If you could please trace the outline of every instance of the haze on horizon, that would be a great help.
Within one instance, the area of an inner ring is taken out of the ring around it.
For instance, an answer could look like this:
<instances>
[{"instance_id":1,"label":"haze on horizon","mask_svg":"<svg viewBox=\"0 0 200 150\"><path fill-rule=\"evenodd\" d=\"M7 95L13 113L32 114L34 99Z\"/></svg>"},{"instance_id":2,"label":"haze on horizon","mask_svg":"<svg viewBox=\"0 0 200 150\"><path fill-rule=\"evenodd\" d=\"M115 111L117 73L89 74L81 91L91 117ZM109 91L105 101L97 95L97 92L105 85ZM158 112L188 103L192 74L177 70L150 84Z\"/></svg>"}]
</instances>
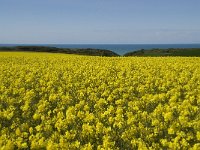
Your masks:
<instances>
[{"instance_id":1,"label":"haze on horizon","mask_svg":"<svg viewBox=\"0 0 200 150\"><path fill-rule=\"evenodd\" d=\"M0 44L72 44L99 44L101 43L106 44L110 43L117 44L123 44L127 43L132 44L142 44L189 43L200 43L200 8L199 10L200 0L169 0L165 1L157 0L140 0L142 1L134 0L71 0L45 0L47 1L37 0L30 1L26 0L20 0L16 1L12 0L0 0Z\"/></svg>"}]
</instances>

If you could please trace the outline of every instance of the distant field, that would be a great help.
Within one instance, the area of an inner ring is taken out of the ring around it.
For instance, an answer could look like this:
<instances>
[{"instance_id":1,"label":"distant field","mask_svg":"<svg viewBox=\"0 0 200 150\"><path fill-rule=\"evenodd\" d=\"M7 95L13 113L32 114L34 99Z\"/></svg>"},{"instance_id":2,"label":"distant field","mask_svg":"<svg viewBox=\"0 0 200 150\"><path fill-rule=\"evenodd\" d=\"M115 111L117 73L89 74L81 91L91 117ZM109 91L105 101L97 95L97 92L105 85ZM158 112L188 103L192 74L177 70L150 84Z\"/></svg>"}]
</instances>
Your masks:
<instances>
[{"instance_id":1,"label":"distant field","mask_svg":"<svg viewBox=\"0 0 200 150\"><path fill-rule=\"evenodd\" d=\"M0 52L0 148L5 149L86 149L102 149L143 149L200 149L200 75L200 57L111 57L85 56L61 54L22 52Z\"/></svg>"}]
</instances>

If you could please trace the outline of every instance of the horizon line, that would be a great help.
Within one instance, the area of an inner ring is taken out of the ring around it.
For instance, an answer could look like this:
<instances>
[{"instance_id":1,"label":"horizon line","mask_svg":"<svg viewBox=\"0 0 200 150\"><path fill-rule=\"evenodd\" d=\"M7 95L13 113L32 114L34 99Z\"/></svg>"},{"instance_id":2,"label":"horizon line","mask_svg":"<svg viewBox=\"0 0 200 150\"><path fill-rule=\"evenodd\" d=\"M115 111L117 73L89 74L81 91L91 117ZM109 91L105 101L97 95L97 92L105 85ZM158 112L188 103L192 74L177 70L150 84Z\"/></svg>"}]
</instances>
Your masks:
<instances>
[{"instance_id":1,"label":"horizon line","mask_svg":"<svg viewBox=\"0 0 200 150\"><path fill-rule=\"evenodd\" d=\"M0 45L171 45L184 44L182 45L187 44L200 44L200 43L0 43Z\"/></svg>"}]
</instances>

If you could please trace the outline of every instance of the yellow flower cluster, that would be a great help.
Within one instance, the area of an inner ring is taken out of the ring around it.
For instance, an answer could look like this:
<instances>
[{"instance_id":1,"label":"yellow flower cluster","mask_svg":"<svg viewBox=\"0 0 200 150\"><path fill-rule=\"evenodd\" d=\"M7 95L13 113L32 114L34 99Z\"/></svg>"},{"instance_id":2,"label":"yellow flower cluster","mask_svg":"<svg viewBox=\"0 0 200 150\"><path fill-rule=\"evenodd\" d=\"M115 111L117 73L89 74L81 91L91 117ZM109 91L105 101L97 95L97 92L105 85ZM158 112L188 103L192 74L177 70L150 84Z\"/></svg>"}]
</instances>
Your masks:
<instances>
[{"instance_id":1,"label":"yellow flower cluster","mask_svg":"<svg viewBox=\"0 0 200 150\"><path fill-rule=\"evenodd\" d=\"M69 55L59 54L14 52L10 53L1 51L0 56L0 149L45 149L49 150L62 149L81 149L86 150L95 149L99 150L120 149L196 149L200 149L200 58L194 57L137 57L127 58L123 57L113 58Z\"/></svg>"}]
</instances>

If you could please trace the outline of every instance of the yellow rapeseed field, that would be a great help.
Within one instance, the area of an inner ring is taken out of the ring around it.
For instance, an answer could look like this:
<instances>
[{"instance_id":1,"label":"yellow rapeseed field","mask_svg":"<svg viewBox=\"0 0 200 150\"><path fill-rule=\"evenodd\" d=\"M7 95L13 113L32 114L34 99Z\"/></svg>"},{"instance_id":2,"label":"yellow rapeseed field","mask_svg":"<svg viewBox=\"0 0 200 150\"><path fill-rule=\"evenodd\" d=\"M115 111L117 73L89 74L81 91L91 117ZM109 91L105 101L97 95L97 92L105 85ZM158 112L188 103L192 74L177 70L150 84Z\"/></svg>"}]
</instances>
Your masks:
<instances>
[{"instance_id":1,"label":"yellow rapeseed field","mask_svg":"<svg viewBox=\"0 0 200 150\"><path fill-rule=\"evenodd\" d=\"M60 54L13 52L0 52L0 148L5 150L14 149L45 149L49 150L64 149L83 149L87 150L94 149L103 150L116 149L139 149L143 150L148 149L200 149L200 58L194 57L118 57L114 58L68 55Z\"/></svg>"}]
</instances>

